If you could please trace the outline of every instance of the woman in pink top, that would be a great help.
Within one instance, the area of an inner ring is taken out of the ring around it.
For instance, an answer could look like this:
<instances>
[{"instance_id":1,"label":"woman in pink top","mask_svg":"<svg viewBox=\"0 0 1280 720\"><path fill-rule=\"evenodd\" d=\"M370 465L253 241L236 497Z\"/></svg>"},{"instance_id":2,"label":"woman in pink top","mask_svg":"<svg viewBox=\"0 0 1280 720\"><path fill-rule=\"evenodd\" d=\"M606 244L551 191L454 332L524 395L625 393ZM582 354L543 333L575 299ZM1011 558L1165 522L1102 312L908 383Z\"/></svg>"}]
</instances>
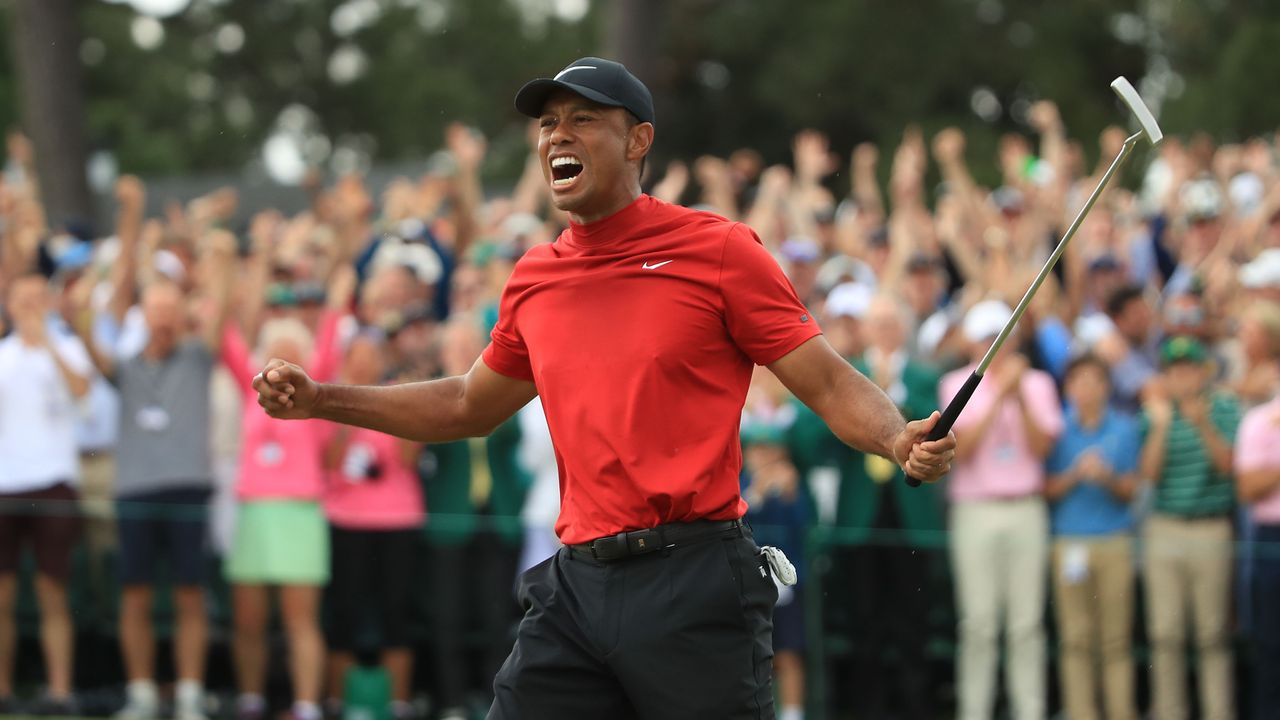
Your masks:
<instances>
[{"instance_id":1,"label":"woman in pink top","mask_svg":"<svg viewBox=\"0 0 1280 720\"><path fill-rule=\"evenodd\" d=\"M411 611L415 558L421 549L420 528L425 518L422 490L416 467L422 445L363 428L336 424L324 455L328 481L324 507L330 523L332 559L332 580L329 591L330 621L329 705L335 711L340 707L345 675L353 664L357 641L354 630L361 626L362 611L371 606L377 610L382 652L381 660L391 679L393 719L411 717L410 697L413 656L407 630ZM364 331L355 337L348 348L342 381L356 385L373 385L385 379L388 364L384 337L376 331Z\"/></svg>"},{"instance_id":2,"label":"woman in pink top","mask_svg":"<svg viewBox=\"0 0 1280 720\"><path fill-rule=\"evenodd\" d=\"M1046 664L1043 622L1049 522L1043 496L1044 462L1064 424L1060 403L1052 378L1046 373L1028 368L1028 361L1005 345L952 428L957 438L957 451L949 479L951 550L959 616L958 719L985 720L993 715L999 635L1003 625L1007 649L1005 665L1014 718L1046 718ZM983 301L974 306L965 317L962 330L975 364L947 374L940 383L940 406L945 406L971 373L1012 312L999 301Z\"/></svg>"},{"instance_id":3,"label":"woman in pink top","mask_svg":"<svg viewBox=\"0 0 1280 720\"><path fill-rule=\"evenodd\" d=\"M1280 706L1280 397L1250 410L1243 419L1236 439L1234 463L1239 499L1248 506L1255 528L1255 547L1252 560L1254 591L1253 609L1255 626L1252 635L1256 643L1255 718L1270 718Z\"/></svg>"},{"instance_id":4,"label":"woman in pink top","mask_svg":"<svg viewBox=\"0 0 1280 720\"><path fill-rule=\"evenodd\" d=\"M333 430L330 424L316 420L293 424L269 418L258 405L250 384L257 369L266 358L288 358L332 379L342 358L336 335L351 283L334 279L328 309L321 314L314 340L309 329L294 315L277 316L263 323L257 357L253 357L239 329L230 327L222 345L223 361L244 394L240 459L236 485L238 503L236 527L223 570L232 587L234 624L233 650L239 693L236 715L244 720L266 717L264 694L267 663L266 631L270 613L270 587L277 586L282 619L287 636L294 700L291 715L300 720L320 720L319 702L324 670L325 646L319 622L321 591L328 581L330 569L328 529L321 504L325 489L324 452Z\"/></svg>"}]
</instances>

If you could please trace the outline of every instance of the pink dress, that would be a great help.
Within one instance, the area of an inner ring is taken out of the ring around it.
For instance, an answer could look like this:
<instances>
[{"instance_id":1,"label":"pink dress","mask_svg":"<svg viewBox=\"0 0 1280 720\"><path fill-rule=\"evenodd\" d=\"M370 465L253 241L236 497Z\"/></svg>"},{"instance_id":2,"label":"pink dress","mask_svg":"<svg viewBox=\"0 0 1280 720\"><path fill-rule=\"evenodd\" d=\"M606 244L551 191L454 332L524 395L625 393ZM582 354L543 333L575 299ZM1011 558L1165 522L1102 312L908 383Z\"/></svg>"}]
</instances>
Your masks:
<instances>
[{"instance_id":1,"label":"pink dress","mask_svg":"<svg viewBox=\"0 0 1280 720\"><path fill-rule=\"evenodd\" d=\"M228 325L222 344L222 360L243 392L242 440L236 487L237 497L242 500L290 499L319 501L324 495L325 475L322 462L324 449L332 432L332 425L322 420L280 420L269 417L257 403L257 394L251 382L262 366L252 358L248 346L238 328ZM321 319L312 356L306 366L311 377L320 383L333 379L341 360L341 350L336 340L340 314L327 310Z\"/></svg>"}]
</instances>

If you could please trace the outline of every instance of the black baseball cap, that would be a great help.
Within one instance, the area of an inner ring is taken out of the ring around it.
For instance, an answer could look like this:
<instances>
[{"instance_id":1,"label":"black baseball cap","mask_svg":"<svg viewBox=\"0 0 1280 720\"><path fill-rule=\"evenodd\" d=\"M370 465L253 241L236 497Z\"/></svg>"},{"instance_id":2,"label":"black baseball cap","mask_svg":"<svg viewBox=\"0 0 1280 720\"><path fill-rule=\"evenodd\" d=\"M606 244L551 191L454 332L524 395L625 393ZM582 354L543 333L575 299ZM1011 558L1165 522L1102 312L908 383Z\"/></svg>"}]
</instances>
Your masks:
<instances>
[{"instance_id":1,"label":"black baseball cap","mask_svg":"<svg viewBox=\"0 0 1280 720\"><path fill-rule=\"evenodd\" d=\"M540 116L547 98L557 89L567 89L597 103L627 109L642 122L655 123L655 115L652 97L647 87L620 63L596 57L583 57L567 66L552 78L539 78L526 83L516 94L515 107L522 114L535 118Z\"/></svg>"}]
</instances>

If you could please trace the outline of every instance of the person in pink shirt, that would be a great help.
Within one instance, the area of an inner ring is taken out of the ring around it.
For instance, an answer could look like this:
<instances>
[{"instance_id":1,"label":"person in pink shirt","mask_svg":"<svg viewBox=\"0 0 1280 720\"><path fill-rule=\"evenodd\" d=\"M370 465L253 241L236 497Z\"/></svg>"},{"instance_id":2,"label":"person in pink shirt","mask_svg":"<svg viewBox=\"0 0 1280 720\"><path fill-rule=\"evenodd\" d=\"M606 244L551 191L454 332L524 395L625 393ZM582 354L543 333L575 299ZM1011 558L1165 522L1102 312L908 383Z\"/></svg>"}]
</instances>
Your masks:
<instances>
[{"instance_id":1,"label":"person in pink shirt","mask_svg":"<svg viewBox=\"0 0 1280 720\"><path fill-rule=\"evenodd\" d=\"M381 660L391 679L392 700L391 717L396 719L412 717L410 699L413 658L407 630L411 611L415 558L421 548L420 528L425 519L424 499L416 465L422 444L366 429L336 424L324 454L327 482L324 506L330 525L332 581L329 588L329 707L339 715L345 675L352 665L357 647L356 628L361 627L362 611L371 606L376 609L381 640ZM342 377L345 384L372 385L385 381L388 366L385 339L375 329L359 333L348 346Z\"/></svg>"},{"instance_id":2,"label":"person in pink shirt","mask_svg":"<svg viewBox=\"0 0 1280 720\"><path fill-rule=\"evenodd\" d=\"M1248 506L1255 528L1255 546L1252 562L1254 600L1253 609L1255 626L1252 635L1256 643L1256 664L1254 717L1271 718L1280 706L1280 396L1251 410L1244 416L1235 442L1234 463L1238 498Z\"/></svg>"},{"instance_id":3,"label":"person in pink shirt","mask_svg":"<svg viewBox=\"0 0 1280 720\"><path fill-rule=\"evenodd\" d=\"M285 315L265 321L260 332L259 353L254 357L237 327L229 327L222 345L222 360L244 394L239 468L236 481L237 519L231 546L223 570L232 587L234 624L233 650L238 689L237 716L243 720L257 720L266 716L267 627L270 615L270 588L278 588L281 618L287 635L294 700L291 714L300 720L320 720L319 701L324 672L325 646L319 622L322 589L328 583L330 570L328 528L321 503L327 486L323 458L334 427L319 419L290 424L263 414L251 386L257 367L264 358L289 358L332 380L342 357L336 340L343 300L338 299L322 314L315 335L297 318Z\"/></svg>"},{"instance_id":4,"label":"person in pink shirt","mask_svg":"<svg viewBox=\"0 0 1280 720\"><path fill-rule=\"evenodd\" d=\"M998 656L997 640L1003 628L1006 641L1006 683L1015 719L1042 720L1046 715L1046 664L1043 622L1048 541L1048 516L1043 494L1045 479L1044 463L1065 423L1058 395L1050 374L1029 368L1027 359L1005 345L954 425L958 447L947 487L950 500L951 552L959 612L958 713L959 720L987 720L993 714ZM999 301L983 301L970 308L961 327L975 363L943 376L939 390L941 407L949 403L1013 312Z\"/></svg>"}]
</instances>

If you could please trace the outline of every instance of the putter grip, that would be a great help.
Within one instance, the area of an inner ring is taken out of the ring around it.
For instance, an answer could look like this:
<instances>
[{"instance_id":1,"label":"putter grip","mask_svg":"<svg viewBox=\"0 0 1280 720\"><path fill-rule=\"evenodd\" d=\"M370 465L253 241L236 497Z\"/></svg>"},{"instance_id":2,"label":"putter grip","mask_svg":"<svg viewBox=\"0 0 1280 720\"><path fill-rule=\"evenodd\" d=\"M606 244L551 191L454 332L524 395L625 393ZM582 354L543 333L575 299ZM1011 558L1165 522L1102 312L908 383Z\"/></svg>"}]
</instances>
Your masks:
<instances>
[{"instance_id":1,"label":"putter grip","mask_svg":"<svg viewBox=\"0 0 1280 720\"><path fill-rule=\"evenodd\" d=\"M971 397L983 376L974 371L969 377L941 414L939 419L927 437L928 442L946 437L961 412ZM920 479L908 475L905 480L909 486L916 487L922 484Z\"/></svg>"}]
</instances>

